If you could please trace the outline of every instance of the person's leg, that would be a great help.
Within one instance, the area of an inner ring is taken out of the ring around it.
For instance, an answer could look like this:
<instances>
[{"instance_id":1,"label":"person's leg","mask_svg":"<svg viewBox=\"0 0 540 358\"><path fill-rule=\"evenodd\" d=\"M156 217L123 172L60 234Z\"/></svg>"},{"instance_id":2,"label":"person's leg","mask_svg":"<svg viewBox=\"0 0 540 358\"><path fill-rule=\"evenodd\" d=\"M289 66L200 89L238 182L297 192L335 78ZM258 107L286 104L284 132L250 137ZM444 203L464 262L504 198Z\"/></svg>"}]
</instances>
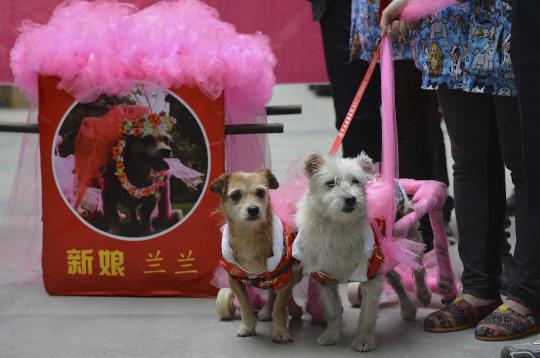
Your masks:
<instances>
[{"instance_id":1,"label":"person's leg","mask_svg":"<svg viewBox=\"0 0 540 358\"><path fill-rule=\"evenodd\" d=\"M532 308L540 308L540 265L537 258L540 248L540 166L537 159L540 152L540 125L538 107L540 100L540 44L540 33L537 29L537 25L540 20L540 2L536 0L513 1L512 36L511 53L518 91L519 106L522 128L523 155L521 160L524 166L524 183L519 195L516 187L516 229L518 233L514 255L515 260L514 275L514 281L510 290L510 297ZM519 210L519 220L517 216Z\"/></svg>"},{"instance_id":2,"label":"person's leg","mask_svg":"<svg viewBox=\"0 0 540 358\"><path fill-rule=\"evenodd\" d=\"M437 94L444 116L451 143L451 150L454 161L454 181L455 207L459 239L459 253L464 266L463 280L463 293L482 300L477 303L485 303L499 298L499 276L501 272L500 259L500 243L504 235L504 173L497 146L489 144L495 139L491 130L491 123L494 119L492 96L468 93L440 88ZM502 193L502 201L496 199Z\"/></svg>"},{"instance_id":3,"label":"person's leg","mask_svg":"<svg viewBox=\"0 0 540 358\"><path fill-rule=\"evenodd\" d=\"M538 256L540 252L540 225L533 213L527 210L522 156L521 133L521 124L519 116L517 98L509 97L498 97L495 103L499 129L499 133L504 133L501 137L501 145L504 161L510 171L516 194L516 237L514 277L508 291L508 298L510 306L522 314L528 314L532 308L540 308L540 278Z\"/></svg>"},{"instance_id":4,"label":"person's leg","mask_svg":"<svg viewBox=\"0 0 540 358\"><path fill-rule=\"evenodd\" d=\"M432 332L450 332L474 327L478 322L487 316L500 304L499 285L498 279L501 271L500 262L500 240L504 235L504 229L497 224L503 223L505 211L504 202L504 170L498 147L491 124L494 120L492 96L445 89L438 89L437 94L444 116L450 140L453 159L455 204L455 208L459 238L459 252L464 268L462 277L463 295L444 308L429 314L424 321L424 330Z\"/></svg>"},{"instance_id":5,"label":"person's leg","mask_svg":"<svg viewBox=\"0 0 540 358\"><path fill-rule=\"evenodd\" d=\"M475 329L476 338L482 340L504 340L517 338L540 331L540 314L533 314L533 307L537 304L539 293L534 291L534 284L539 278L531 274L530 268L538 266L537 253L538 245L534 245L538 240L538 236L530 236L540 232L535 232L527 224L527 213L524 209L526 201L524 186L521 138L521 126L518 109L517 98L512 97L494 96L494 106L500 140L501 151L506 165L510 171L516 192L516 255L514 277L508 289L508 294L506 302L484 319Z\"/></svg>"},{"instance_id":6,"label":"person's leg","mask_svg":"<svg viewBox=\"0 0 540 358\"><path fill-rule=\"evenodd\" d=\"M501 99L497 102L498 122L500 129L502 150L506 165L512 172L512 179L515 185L516 243L514 251L514 271L506 302L479 324L475 331L476 338L490 340L504 340L517 338L540 331L540 267L537 256L540 251L540 178L540 167L537 163L537 157L540 150L540 126L537 107L540 100L538 89L540 85L540 75L538 71L540 64L540 34L536 29L540 14L540 2L533 0L513 0L511 55L518 93L519 112L514 99ZM503 350L501 356L537 356L531 352L511 352ZM521 117L520 121L517 112Z\"/></svg>"},{"instance_id":7,"label":"person's leg","mask_svg":"<svg viewBox=\"0 0 540 358\"><path fill-rule=\"evenodd\" d=\"M327 72L331 83L336 117L335 121L337 130L339 129L351 104L368 67L368 63L361 60L356 60L349 62L349 44L351 13L351 0L342 0L329 3L323 16L320 20ZM376 162L381 160L381 129L380 106L380 75L377 67L343 142L343 157L353 157L364 151Z\"/></svg>"},{"instance_id":8,"label":"person's leg","mask_svg":"<svg viewBox=\"0 0 540 358\"><path fill-rule=\"evenodd\" d=\"M432 171L430 167L430 151L428 139L430 128L431 102L430 96L431 92L427 91L421 89L421 73L415 66L413 60L403 60L399 61L395 61L395 85L396 119L398 138L399 166L399 176L404 178L421 179L431 179L432 175Z\"/></svg>"},{"instance_id":9,"label":"person's leg","mask_svg":"<svg viewBox=\"0 0 540 358\"><path fill-rule=\"evenodd\" d=\"M395 61L395 77L396 91L395 95L396 107L396 119L398 138L399 177L421 180L432 179L432 175L429 140L432 91L421 90L421 72L417 69L412 60ZM419 229L422 234L424 244L426 244L426 251L433 249L433 235L428 214L419 219Z\"/></svg>"},{"instance_id":10,"label":"person's leg","mask_svg":"<svg viewBox=\"0 0 540 358\"><path fill-rule=\"evenodd\" d=\"M498 127L496 121L495 113L490 128L491 132L487 159L489 168L488 178L490 178L489 185L489 191L490 195L488 203L489 207L494 209L490 211L490 219L489 226L491 229L493 240L499 240L501 274L499 277L500 292L506 294L511 277L512 263L511 246L508 241L509 234L506 230L509 224L507 224L508 218L503 215L505 204L506 186L505 179L504 166L501 152Z\"/></svg>"}]
</instances>

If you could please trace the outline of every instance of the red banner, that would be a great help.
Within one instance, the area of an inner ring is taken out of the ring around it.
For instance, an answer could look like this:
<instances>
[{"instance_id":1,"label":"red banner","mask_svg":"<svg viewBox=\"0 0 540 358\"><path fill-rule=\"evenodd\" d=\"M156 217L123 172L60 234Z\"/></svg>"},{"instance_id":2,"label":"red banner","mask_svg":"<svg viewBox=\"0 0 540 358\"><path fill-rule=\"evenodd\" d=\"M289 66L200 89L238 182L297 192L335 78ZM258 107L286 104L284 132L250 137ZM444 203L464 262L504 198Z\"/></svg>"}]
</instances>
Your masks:
<instances>
[{"instance_id":1,"label":"red banner","mask_svg":"<svg viewBox=\"0 0 540 358\"><path fill-rule=\"evenodd\" d=\"M39 85L40 94L39 114L43 204L43 272L46 291L51 294L86 295L175 295L197 297L211 297L218 292L210 283L220 255L220 236L217 220L210 215L218 204L218 198L207 190L209 183L224 171L224 120L223 97L213 102L195 88L163 89L139 84L129 95L121 98L104 96L89 104L79 104L68 94L56 88L58 78L40 76Z\"/></svg>"},{"instance_id":2,"label":"red banner","mask_svg":"<svg viewBox=\"0 0 540 358\"><path fill-rule=\"evenodd\" d=\"M283 83L306 82L325 82L326 78L319 25L311 20L311 11L309 2L304 0L284 1L250 0L206 0L207 3L218 10L222 19L235 25L239 32L248 33L259 31L269 36L278 61L276 72L278 82ZM0 22L2 26L0 30L0 82L9 82L13 80L9 64L9 53L18 33L18 28L24 19L28 19L38 23L46 23L55 7L63 1L60 0L4 0L0 13ZM155 0L130 0L130 2L142 8L156 2Z\"/></svg>"}]
</instances>

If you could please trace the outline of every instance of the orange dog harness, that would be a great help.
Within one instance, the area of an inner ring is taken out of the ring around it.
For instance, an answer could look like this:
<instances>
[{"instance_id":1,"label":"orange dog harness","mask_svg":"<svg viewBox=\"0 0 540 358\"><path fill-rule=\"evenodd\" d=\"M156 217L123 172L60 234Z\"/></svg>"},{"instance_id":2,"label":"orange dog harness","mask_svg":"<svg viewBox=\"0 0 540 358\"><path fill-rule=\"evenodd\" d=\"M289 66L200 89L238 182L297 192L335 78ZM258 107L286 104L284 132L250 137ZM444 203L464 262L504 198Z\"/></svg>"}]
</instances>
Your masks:
<instances>
[{"instance_id":1,"label":"orange dog harness","mask_svg":"<svg viewBox=\"0 0 540 358\"><path fill-rule=\"evenodd\" d=\"M278 290L286 284L292 278L293 270L293 266L299 262L292 256L292 249L294 240L296 235L292 234L286 235L283 232L283 226L277 217L274 217L273 224L273 243L274 255L267 260L267 269L255 274L251 274L245 271L234 259L228 245L228 230L226 226L225 228L222 240L222 258L220 264L238 284L246 286L251 286L262 289L268 289L272 288Z\"/></svg>"}]
</instances>

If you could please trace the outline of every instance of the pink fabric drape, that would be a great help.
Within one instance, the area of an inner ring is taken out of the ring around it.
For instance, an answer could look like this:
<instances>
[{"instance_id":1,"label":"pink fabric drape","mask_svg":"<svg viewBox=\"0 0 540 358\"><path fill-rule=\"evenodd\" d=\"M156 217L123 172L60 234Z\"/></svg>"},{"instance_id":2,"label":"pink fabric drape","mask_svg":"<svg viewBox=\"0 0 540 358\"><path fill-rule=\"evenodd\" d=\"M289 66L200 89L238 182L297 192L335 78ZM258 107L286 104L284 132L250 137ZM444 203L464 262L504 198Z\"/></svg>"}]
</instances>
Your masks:
<instances>
[{"instance_id":1,"label":"pink fabric drape","mask_svg":"<svg viewBox=\"0 0 540 358\"><path fill-rule=\"evenodd\" d=\"M327 80L324 64L321 35L318 24L311 20L311 11L309 2L303 0L293 1L238 0L204 0L211 6L215 7L220 13L222 20L234 24L239 32L246 33L262 32L270 37L272 48L278 60L276 71L277 80L281 83L308 82L323 82ZM51 15L54 8L63 0L3 0L0 15L0 77L0 82L12 82L13 77L9 68L9 52L18 34L18 29L25 18L40 23L45 23ZM156 2L156 0L124 0L141 8L143 8Z\"/></svg>"}]
</instances>

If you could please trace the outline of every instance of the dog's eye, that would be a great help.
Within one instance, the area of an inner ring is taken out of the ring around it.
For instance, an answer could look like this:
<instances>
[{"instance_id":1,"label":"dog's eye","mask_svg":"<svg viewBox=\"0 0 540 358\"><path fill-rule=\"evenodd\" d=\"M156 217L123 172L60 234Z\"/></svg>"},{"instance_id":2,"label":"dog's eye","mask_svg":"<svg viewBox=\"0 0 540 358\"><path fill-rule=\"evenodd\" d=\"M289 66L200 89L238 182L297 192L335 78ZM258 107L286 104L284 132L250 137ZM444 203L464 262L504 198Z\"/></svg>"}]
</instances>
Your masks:
<instances>
[{"instance_id":1,"label":"dog's eye","mask_svg":"<svg viewBox=\"0 0 540 358\"><path fill-rule=\"evenodd\" d=\"M163 136L160 138L162 142L168 145L170 144L170 138L166 136Z\"/></svg>"},{"instance_id":2,"label":"dog's eye","mask_svg":"<svg viewBox=\"0 0 540 358\"><path fill-rule=\"evenodd\" d=\"M257 197L261 198L261 199L265 197L266 193L267 192L263 189L257 189L256 194Z\"/></svg>"},{"instance_id":3,"label":"dog's eye","mask_svg":"<svg viewBox=\"0 0 540 358\"><path fill-rule=\"evenodd\" d=\"M328 181L325 183L328 188L332 188L335 187L336 183L336 181L334 180L330 180L332 181Z\"/></svg>"},{"instance_id":4,"label":"dog's eye","mask_svg":"<svg viewBox=\"0 0 540 358\"><path fill-rule=\"evenodd\" d=\"M238 201L240 200L242 195L241 196L241 192L237 191L234 192L230 194L230 198L234 201Z\"/></svg>"},{"instance_id":5,"label":"dog's eye","mask_svg":"<svg viewBox=\"0 0 540 358\"><path fill-rule=\"evenodd\" d=\"M355 179L354 178L351 182L351 184L356 186L360 184L359 180Z\"/></svg>"}]
</instances>

